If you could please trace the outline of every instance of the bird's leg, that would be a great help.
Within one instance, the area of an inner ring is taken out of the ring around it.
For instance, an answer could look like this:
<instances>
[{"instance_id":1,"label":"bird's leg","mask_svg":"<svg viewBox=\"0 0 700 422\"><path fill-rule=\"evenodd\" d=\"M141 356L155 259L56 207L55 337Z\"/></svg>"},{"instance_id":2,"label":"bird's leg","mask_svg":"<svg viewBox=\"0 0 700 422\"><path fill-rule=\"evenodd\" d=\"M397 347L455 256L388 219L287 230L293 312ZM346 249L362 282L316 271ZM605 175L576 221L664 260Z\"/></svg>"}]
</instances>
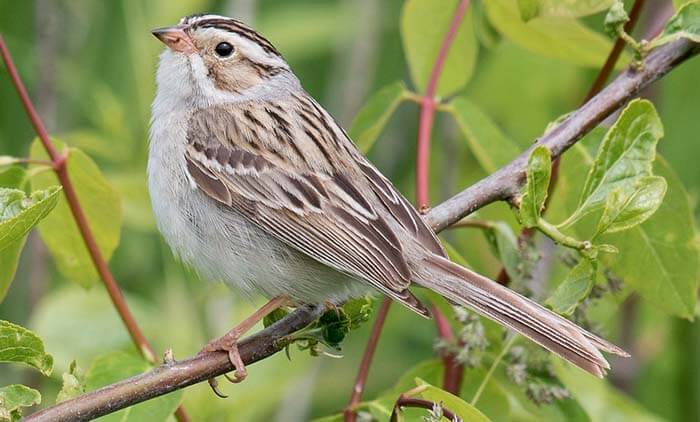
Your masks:
<instances>
[{"instance_id":1,"label":"bird's leg","mask_svg":"<svg viewBox=\"0 0 700 422\"><path fill-rule=\"evenodd\" d=\"M274 298L257 310L243 321L221 337L210 342L202 348L199 354L221 351L227 352L230 361L235 367L234 378L226 378L233 382L242 382L248 374L239 352L238 347L238 340L253 327L266 316L277 309L288 304L290 300L285 296L279 296ZM216 394L221 397L225 397L216 388L216 380L212 378L208 382Z\"/></svg>"}]
</instances>

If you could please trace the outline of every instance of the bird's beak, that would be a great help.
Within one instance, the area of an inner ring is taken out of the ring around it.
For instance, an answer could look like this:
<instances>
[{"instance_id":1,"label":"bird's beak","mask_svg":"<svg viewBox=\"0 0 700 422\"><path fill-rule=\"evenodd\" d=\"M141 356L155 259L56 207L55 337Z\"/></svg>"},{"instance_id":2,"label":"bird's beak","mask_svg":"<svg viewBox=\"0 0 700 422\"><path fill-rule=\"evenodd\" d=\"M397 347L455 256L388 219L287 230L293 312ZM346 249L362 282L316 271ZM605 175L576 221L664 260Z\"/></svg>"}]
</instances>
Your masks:
<instances>
[{"instance_id":1,"label":"bird's beak","mask_svg":"<svg viewBox=\"0 0 700 422\"><path fill-rule=\"evenodd\" d=\"M175 25L175 26L153 29L151 33L173 51L180 52L188 55L196 52L197 50L192 40L186 32L187 25Z\"/></svg>"}]
</instances>

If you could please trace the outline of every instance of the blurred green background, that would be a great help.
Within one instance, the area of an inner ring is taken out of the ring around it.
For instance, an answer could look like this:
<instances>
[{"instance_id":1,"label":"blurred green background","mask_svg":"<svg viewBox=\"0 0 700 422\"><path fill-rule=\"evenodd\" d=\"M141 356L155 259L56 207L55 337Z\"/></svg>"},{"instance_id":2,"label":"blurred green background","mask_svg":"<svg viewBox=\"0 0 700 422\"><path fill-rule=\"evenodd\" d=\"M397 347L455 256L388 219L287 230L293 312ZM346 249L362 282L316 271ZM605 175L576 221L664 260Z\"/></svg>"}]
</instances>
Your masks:
<instances>
[{"instance_id":1,"label":"blurred green background","mask_svg":"<svg viewBox=\"0 0 700 422\"><path fill-rule=\"evenodd\" d=\"M172 347L177 358L193 355L209 339L221 334L263 302L241 300L222 285L203 281L174 260L154 226L145 180L149 108L154 92L154 72L161 45L148 30L175 23L184 15L207 11L242 18L265 34L285 56L306 88L347 128L370 94L395 80L410 81L399 29L402 0L151 0L0 0L0 28L40 113L53 136L88 153L120 193L124 215L120 242L109 264L142 326L158 353ZM7 299L0 305L0 317L36 330L55 359L54 378L48 381L7 366L0 366L1 383L20 382L41 387L42 392L60 389L60 375L73 359L86 370L95 357L117 349L134 350L99 282L88 291L61 277L36 233L29 239ZM473 19L480 44L474 75L463 92L524 149L557 117L577 107L598 71L577 61L541 55L499 34L484 20L482 2L475 2L467 19ZM338 412L346 404L371 323L367 324L343 342L343 358L315 357L292 350L290 363L283 353L251 366L245 384L222 386L229 399L216 399L205 384L186 389L183 403L194 420L218 421L303 420ZM653 413L670 420L700 420L700 325L668 316L640 301L628 301L620 311L634 314L615 323L623 346L634 353L634 360L613 362L612 381ZM667 133L658 147L680 176L691 197L693 209L700 189L700 79L700 59L682 65L644 94L655 102ZM391 310L364 396L370 398L393 385L408 368L433 356L434 325L397 306ZM433 137L432 200L435 204L484 175L454 123L439 115ZM418 106L407 102L400 107L368 156L411 199ZM4 70L0 68L0 154L26 156L34 135ZM490 252L480 232L459 230L446 235L477 271L494 278L500 265ZM636 34L646 34L669 9L664 1L651 1ZM514 221L505 205L490 206L482 215ZM602 15L584 19L585 23L599 30ZM53 402L52 394L44 394L46 403Z\"/></svg>"}]
</instances>

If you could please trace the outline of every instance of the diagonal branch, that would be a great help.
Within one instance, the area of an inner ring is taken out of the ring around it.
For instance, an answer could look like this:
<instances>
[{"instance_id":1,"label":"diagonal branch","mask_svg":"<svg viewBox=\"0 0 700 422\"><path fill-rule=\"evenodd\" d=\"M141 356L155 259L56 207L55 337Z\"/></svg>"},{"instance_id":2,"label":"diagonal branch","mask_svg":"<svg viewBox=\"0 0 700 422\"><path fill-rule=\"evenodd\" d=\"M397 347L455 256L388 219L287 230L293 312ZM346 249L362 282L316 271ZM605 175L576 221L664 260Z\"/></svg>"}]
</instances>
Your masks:
<instances>
[{"instance_id":1,"label":"diagonal branch","mask_svg":"<svg viewBox=\"0 0 700 422\"><path fill-rule=\"evenodd\" d=\"M417 209L422 211L429 209L429 163L431 135L436 107L437 87L449 52L469 5L469 0L461 0L455 9L448 29L443 39L429 78L425 94L421 96L416 158L416 199ZM360 364L349 402L344 411L344 421L352 422L356 420L355 406L360 402L365 386L369 370L386 317L392 303L391 299L387 297L383 300ZM458 390L461 382L462 367L451 354L446 354L442 357L444 368L444 386L447 391L454 392ZM440 337L448 341L453 339L451 328L446 318L434 303L431 309Z\"/></svg>"},{"instance_id":2,"label":"diagonal branch","mask_svg":"<svg viewBox=\"0 0 700 422\"><path fill-rule=\"evenodd\" d=\"M59 153L49 136L45 126L29 97L26 89L18 73L2 35L0 35L0 54L5 64L11 80L18 93L23 106L31 123L50 159L52 167L62 187L68 205L95 268L99 274L101 279L116 310L140 354L150 363L156 363L156 356L130 310L122 293L108 266L107 262L99 247L80 202L77 193L69 175L67 165L68 158L67 154ZM177 419L181 422L189 421L183 407L178 407L176 413Z\"/></svg>"},{"instance_id":3,"label":"diagonal branch","mask_svg":"<svg viewBox=\"0 0 700 422\"><path fill-rule=\"evenodd\" d=\"M225 353L212 353L177 362L165 364L151 371L61 403L28 416L25 421L73 421L86 420L111 413L121 409L231 371L232 367ZM558 157L604 119L622 106L644 88L661 77L687 59L700 53L700 45L686 40L677 40L655 50L648 55L640 71L626 70L605 89L540 138L538 144L547 146L552 152L553 159ZM528 150L504 167L431 210L424 217L434 230L440 231L472 212L498 200L514 202L525 179ZM288 335L313 322L320 314L320 309L305 307L297 310L282 320L243 341L240 350L244 363L250 364L268 357L288 345Z\"/></svg>"},{"instance_id":4,"label":"diagonal branch","mask_svg":"<svg viewBox=\"0 0 700 422\"><path fill-rule=\"evenodd\" d=\"M650 53L644 61L641 70L628 69L623 72L603 90L571 114L567 118L540 137L531 147L505 166L432 209L425 217L426 222L436 231L440 231L486 205L501 200L513 202L525 181L527 160L532 149L539 145L543 145L549 148L552 154L552 159L556 159L602 121L638 94L641 90L662 77L676 66L700 52L700 44L681 39L658 48Z\"/></svg>"}]
</instances>

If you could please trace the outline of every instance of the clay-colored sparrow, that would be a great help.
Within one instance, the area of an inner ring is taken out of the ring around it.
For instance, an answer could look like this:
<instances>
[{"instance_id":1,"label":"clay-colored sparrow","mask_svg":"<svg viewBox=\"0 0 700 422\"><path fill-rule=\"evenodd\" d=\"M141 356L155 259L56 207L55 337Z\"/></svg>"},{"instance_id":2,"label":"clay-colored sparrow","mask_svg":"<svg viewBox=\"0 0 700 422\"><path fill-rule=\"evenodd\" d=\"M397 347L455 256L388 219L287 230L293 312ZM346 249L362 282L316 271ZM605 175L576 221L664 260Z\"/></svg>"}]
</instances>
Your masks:
<instances>
[{"instance_id":1,"label":"clay-colored sparrow","mask_svg":"<svg viewBox=\"0 0 700 422\"><path fill-rule=\"evenodd\" d=\"M428 318L428 310L407 290L413 281L512 329L599 377L610 367L598 349L626 357L626 352L524 297L484 277L449 261L437 238L402 194L358 151L344 130L304 89L277 49L255 30L234 19L212 15L184 17L178 25L152 31L168 48L162 53L157 73L157 93L153 103L148 172L150 193L158 227L176 254L207 278L220 279L243 292L258 293L274 299L251 318L202 350L227 350L240 380L246 371L235 346L240 335L287 299L297 303L340 303L373 288Z\"/></svg>"}]
</instances>

